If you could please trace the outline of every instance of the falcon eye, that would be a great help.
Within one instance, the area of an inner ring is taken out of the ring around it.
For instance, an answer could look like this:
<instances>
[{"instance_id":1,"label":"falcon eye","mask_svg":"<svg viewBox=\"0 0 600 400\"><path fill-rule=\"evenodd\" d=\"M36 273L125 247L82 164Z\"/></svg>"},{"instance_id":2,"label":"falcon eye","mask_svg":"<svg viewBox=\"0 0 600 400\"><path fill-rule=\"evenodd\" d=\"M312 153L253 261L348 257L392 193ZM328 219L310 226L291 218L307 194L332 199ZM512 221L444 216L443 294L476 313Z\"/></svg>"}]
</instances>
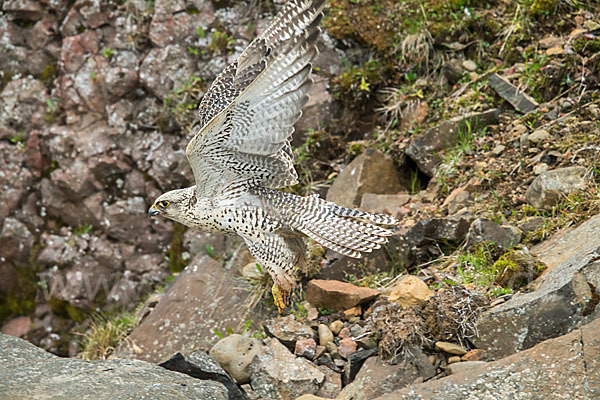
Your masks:
<instances>
[{"instance_id":1,"label":"falcon eye","mask_svg":"<svg viewBox=\"0 0 600 400\"><path fill-rule=\"evenodd\" d=\"M167 208L170 204L170 202L165 200L166 201L161 201L158 203L160 207L165 208Z\"/></svg>"}]
</instances>

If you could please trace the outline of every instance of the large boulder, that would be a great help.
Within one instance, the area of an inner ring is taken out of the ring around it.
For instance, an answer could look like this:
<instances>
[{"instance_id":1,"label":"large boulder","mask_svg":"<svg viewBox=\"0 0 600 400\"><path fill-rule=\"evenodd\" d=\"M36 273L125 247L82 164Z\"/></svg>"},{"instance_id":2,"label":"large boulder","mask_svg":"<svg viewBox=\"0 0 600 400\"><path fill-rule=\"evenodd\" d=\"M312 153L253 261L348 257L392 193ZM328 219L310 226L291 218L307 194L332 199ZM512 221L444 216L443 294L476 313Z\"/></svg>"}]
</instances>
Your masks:
<instances>
[{"instance_id":1,"label":"large boulder","mask_svg":"<svg viewBox=\"0 0 600 400\"><path fill-rule=\"evenodd\" d=\"M334 202L344 207L357 208L361 203L362 196L366 193L387 194L393 194L397 193L403 189L400 183L399 176L393 160L388 156L376 151L367 150L356 158L347 166L343 170L336 179L327 192L327 200Z\"/></svg>"},{"instance_id":2,"label":"large boulder","mask_svg":"<svg viewBox=\"0 0 600 400\"><path fill-rule=\"evenodd\" d=\"M228 400L228 390L218 382L198 380L183 374L177 373L143 361L118 359L88 362L78 359L57 357L19 338L0 334L0 398L9 399L91 399L144 398Z\"/></svg>"},{"instance_id":3,"label":"large boulder","mask_svg":"<svg viewBox=\"0 0 600 400\"><path fill-rule=\"evenodd\" d=\"M245 303L250 291L248 285L230 272L225 270L220 262L206 256L198 255L183 272L181 272L151 313L131 334L118 350L118 356L129 357L155 362L164 361L177 352L188 353L198 349L207 350L220 339L213 331L225 332L229 329L241 331L249 319L260 319L256 316L257 310L252 316Z\"/></svg>"},{"instance_id":4,"label":"large boulder","mask_svg":"<svg viewBox=\"0 0 600 400\"><path fill-rule=\"evenodd\" d=\"M498 359L531 347L544 340L562 335L571 331L579 324L598 314L598 289L600 285L600 262L597 261L599 249L598 238L600 234L600 214L575 229L562 232L532 249L532 254L537 254L540 261L547 265L547 271L533 283L536 290L528 293L518 293L505 303L496 306L482 314L477 325L479 336L471 338L476 347L487 350L491 359Z\"/></svg>"}]
</instances>

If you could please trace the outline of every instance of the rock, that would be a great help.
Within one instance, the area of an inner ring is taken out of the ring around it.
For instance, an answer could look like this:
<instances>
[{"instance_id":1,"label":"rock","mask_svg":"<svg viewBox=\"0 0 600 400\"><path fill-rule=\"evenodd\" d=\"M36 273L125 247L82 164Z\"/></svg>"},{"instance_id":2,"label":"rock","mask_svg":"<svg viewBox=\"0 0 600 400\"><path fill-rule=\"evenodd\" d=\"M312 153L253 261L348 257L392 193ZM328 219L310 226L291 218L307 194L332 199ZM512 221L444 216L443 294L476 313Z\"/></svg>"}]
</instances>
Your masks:
<instances>
[{"instance_id":1,"label":"rock","mask_svg":"<svg viewBox=\"0 0 600 400\"><path fill-rule=\"evenodd\" d=\"M243 305L250 291L249 287L230 272L226 271L220 263L206 256L197 256L178 276L162 297L152 312L122 343L117 352L119 357L129 357L158 362L164 361L177 352L187 353L200 349L207 350L220 339L213 331L227 332L227 328L241 331L249 318ZM259 309L254 313L261 314Z\"/></svg>"},{"instance_id":2,"label":"rock","mask_svg":"<svg viewBox=\"0 0 600 400\"><path fill-rule=\"evenodd\" d=\"M402 190L397 170L393 160L388 156L376 151L367 150L356 158L342 171L328 190L326 199L345 207L357 208L361 203L361 199L365 193L388 194L394 194Z\"/></svg>"},{"instance_id":3,"label":"rock","mask_svg":"<svg viewBox=\"0 0 600 400\"><path fill-rule=\"evenodd\" d=\"M317 393L317 395L330 399L336 398L339 394L342 388L342 379L340 373L334 371L324 365L320 365L319 369L325 376L325 381Z\"/></svg>"},{"instance_id":4,"label":"rock","mask_svg":"<svg viewBox=\"0 0 600 400\"><path fill-rule=\"evenodd\" d=\"M349 356L357 351L357 344L353 339L349 338L343 338L339 343L338 347L338 351L339 355L347 360Z\"/></svg>"},{"instance_id":5,"label":"rock","mask_svg":"<svg viewBox=\"0 0 600 400\"><path fill-rule=\"evenodd\" d=\"M357 305L365 303L379 295L378 290L363 287L359 287L348 283L330 280L310 280L307 286L306 297L308 302L314 306L336 311L343 311Z\"/></svg>"},{"instance_id":6,"label":"rock","mask_svg":"<svg viewBox=\"0 0 600 400\"><path fill-rule=\"evenodd\" d=\"M467 349L466 351L462 346L452 343L442 341L438 341L434 343L437 350L443 351L447 353L456 355L461 356L467 353Z\"/></svg>"},{"instance_id":7,"label":"rock","mask_svg":"<svg viewBox=\"0 0 600 400\"><path fill-rule=\"evenodd\" d=\"M35 238L24 223L16 219L10 217L5 219L0 232L0 257L22 265L26 264L30 256L30 253L34 243Z\"/></svg>"},{"instance_id":8,"label":"rock","mask_svg":"<svg viewBox=\"0 0 600 400\"><path fill-rule=\"evenodd\" d=\"M487 359L487 353L485 350L481 349L473 349L464 354L461 358L461 360L466 362L475 361L486 361Z\"/></svg>"},{"instance_id":9,"label":"rock","mask_svg":"<svg viewBox=\"0 0 600 400\"><path fill-rule=\"evenodd\" d=\"M498 156L499 156L503 153L506 148L507 147L501 144L497 144L492 150L492 154L497 157Z\"/></svg>"},{"instance_id":10,"label":"rock","mask_svg":"<svg viewBox=\"0 0 600 400\"><path fill-rule=\"evenodd\" d=\"M490 86L497 92L499 96L503 98L507 101L517 110L525 114L529 113L537 108L539 104L532 98L513 85L505 78L495 73L490 75L489 82Z\"/></svg>"},{"instance_id":11,"label":"rock","mask_svg":"<svg viewBox=\"0 0 600 400\"><path fill-rule=\"evenodd\" d=\"M368 358L356 376L355 380L344 387L338 398L340 400L370 400L382 395L388 393L398 390L412 383L418 378L429 379L435 375L435 370L425 355L417 347L412 347L411 350L399 359L397 365L391 365L377 357Z\"/></svg>"},{"instance_id":12,"label":"rock","mask_svg":"<svg viewBox=\"0 0 600 400\"><path fill-rule=\"evenodd\" d=\"M220 383L227 388L228 394L228 400L247 400L248 398L227 373L223 370L219 364L212 359L209 355L202 351L196 351L185 358L180 352L159 365L168 370L182 373L190 376L194 378L206 381L215 381Z\"/></svg>"},{"instance_id":13,"label":"rock","mask_svg":"<svg viewBox=\"0 0 600 400\"><path fill-rule=\"evenodd\" d=\"M377 354L377 349L369 349L363 350L351 354L348 360L344 366L344 369L342 379L343 383L346 385L353 381L360 370L364 363L368 358L373 356Z\"/></svg>"},{"instance_id":14,"label":"rock","mask_svg":"<svg viewBox=\"0 0 600 400\"><path fill-rule=\"evenodd\" d=\"M527 250L522 250L512 250L504 254L495 262L493 267L497 270L497 274L495 281L498 285L516 290L534 281L547 267L538 260Z\"/></svg>"},{"instance_id":15,"label":"rock","mask_svg":"<svg viewBox=\"0 0 600 400\"><path fill-rule=\"evenodd\" d=\"M294 399L303 394L316 394L325 382L325 375L314 364L303 358L294 357L285 346L275 339L269 339L264 351L256 355L251 365L251 386L259 397L272 398Z\"/></svg>"},{"instance_id":16,"label":"rock","mask_svg":"<svg viewBox=\"0 0 600 400\"><path fill-rule=\"evenodd\" d=\"M344 326L344 323L340 320L335 320L337 321L333 321L329 326L329 327L334 335L338 335Z\"/></svg>"},{"instance_id":17,"label":"rock","mask_svg":"<svg viewBox=\"0 0 600 400\"><path fill-rule=\"evenodd\" d=\"M405 150L406 155L412 159L423 173L430 177L434 175L436 167L441 161L440 153L444 150L456 146L460 140L460 133L465 121L469 121L473 130L494 123L498 120L499 112L496 108L483 112L474 112L442 122L439 125L416 137Z\"/></svg>"},{"instance_id":18,"label":"rock","mask_svg":"<svg viewBox=\"0 0 600 400\"><path fill-rule=\"evenodd\" d=\"M455 362L451 363L449 358L448 363L449 364L446 368L446 372L447 371L451 374L456 374L461 373L466 371L470 371L470 372L475 374L478 369L483 367L483 365L487 363L483 361L477 361ZM455 357L450 357L451 359Z\"/></svg>"},{"instance_id":19,"label":"rock","mask_svg":"<svg viewBox=\"0 0 600 400\"><path fill-rule=\"evenodd\" d=\"M57 357L21 339L0 334L0 392L12 398L34 398L39 399L51 397L60 398L98 399L135 398L187 399L228 400L228 390L220 383L195 379L143 361L118 359L88 362L78 359Z\"/></svg>"},{"instance_id":20,"label":"rock","mask_svg":"<svg viewBox=\"0 0 600 400\"><path fill-rule=\"evenodd\" d=\"M361 306L356 306L354 307L353 307L343 311L344 318L348 319L349 320L355 317L360 317L362 314L362 310Z\"/></svg>"},{"instance_id":21,"label":"rock","mask_svg":"<svg viewBox=\"0 0 600 400\"><path fill-rule=\"evenodd\" d=\"M287 315L287 316L270 320L264 321L263 325L266 334L277 339L291 350L295 349L296 341L303 339L314 339L314 332L310 327L295 320L294 315Z\"/></svg>"},{"instance_id":22,"label":"rock","mask_svg":"<svg viewBox=\"0 0 600 400\"><path fill-rule=\"evenodd\" d=\"M194 63L192 58L185 48L178 44L171 44L161 48L152 48L143 60L140 69L139 77L142 84L147 90L155 96L161 99L167 97L172 90L180 89L183 84L188 81L194 72Z\"/></svg>"},{"instance_id":23,"label":"rock","mask_svg":"<svg viewBox=\"0 0 600 400\"><path fill-rule=\"evenodd\" d=\"M477 65L474 61L470 60L464 60L462 63L462 67L468 71L472 72L477 70Z\"/></svg>"},{"instance_id":24,"label":"rock","mask_svg":"<svg viewBox=\"0 0 600 400\"><path fill-rule=\"evenodd\" d=\"M422 305L434 294L422 280L412 275L409 275L404 277L396 283L389 294L388 301L400 304L403 308L412 305Z\"/></svg>"},{"instance_id":25,"label":"rock","mask_svg":"<svg viewBox=\"0 0 600 400\"><path fill-rule=\"evenodd\" d=\"M360 205L360 209L368 212L377 213L385 213L393 216L397 218L405 214L405 205L410 201L411 196L405 193L390 194L386 194L364 193Z\"/></svg>"},{"instance_id":26,"label":"rock","mask_svg":"<svg viewBox=\"0 0 600 400\"><path fill-rule=\"evenodd\" d=\"M545 221L543 217L534 217L529 219L520 225L519 227L524 233L533 232L543 227Z\"/></svg>"},{"instance_id":27,"label":"rock","mask_svg":"<svg viewBox=\"0 0 600 400\"><path fill-rule=\"evenodd\" d=\"M335 359L340 357L339 354L337 346L334 342L329 342L326 346L326 350L328 351L331 356L331 357Z\"/></svg>"},{"instance_id":28,"label":"rock","mask_svg":"<svg viewBox=\"0 0 600 400\"><path fill-rule=\"evenodd\" d=\"M551 238L533 247L531 252L537 255L537 259L548 267L547 271L534 282L536 290L528 293L517 293L510 300L498 305L483 313L477 323L478 337L473 337L472 341L476 348L485 349L491 359L497 359L531 347L544 340L567 333L592 316L597 303L592 299L598 294L596 288L600 287L600 264L597 260L597 239L600 235L600 215L594 217L578 227L558 233Z\"/></svg>"},{"instance_id":29,"label":"rock","mask_svg":"<svg viewBox=\"0 0 600 400\"><path fill-rule=\"evenodd\" d=\"M211 348L209 353L212 358L217 361L224 370L227 371L238 384L250 383L250 366L255 355L259 353L264 345L257 339L248 337L237 334L232 334L220 340Z\"/></svg>"},{"instance_id":30,"label":"rock","mask_svg":"<svg viewBox=\"0 0 600 400\"><path fill-rule=\"evenodd\" d=\"M535 175L540 175L548 171L549 167L546 163L538 163L540 164L536 164L533 168L533 171Z\"/></svg>"},{"instance_id":31,"label":"rock","mask_svg":"<svg viewBox=\"0 0 600 400\"><path fill-rule=\"evenodd\" d=\"M538 129L528 135L528 138L529 142L535 144L535 145L542 144L549 140L550 136L550 133L546 130L542 129Z\"/></svg>"},{"instance_id":32,"label":"rock","mask_svg":"<svg viewBox=\"0 0 600 400\"><path fill-rule=\"evenodd\" d=\"M318 327L319 343L322 346L326 346L328 342L329 343L333 341L334 337L332 331L328 326L320 323Z\"/></svg>"},{"instance_id":33,"label":"rock","mask_svg":"<svg viewBox=\"0 0 600 400\"><path fill-rule=\"evenodd\" d=\"M398 399L417 400L439 399L452 400L465 400L465 393L471 399L485 399L510 400L518 398L529 399L576 399L597 398L600 393L600 376L597 372L600 364L599 352L600 340L600 318L566 335L540 343L532 348L493 362L472 364L447 377L415 385L377 397L375 400L394 400ZM450 368L461 368L464 362L450 365Z\"/></svg>"},{"instance_id":34,"label":"rock","mask_svg":"<svg viewBox=\"0 0 600 400\"><path fill-rule=\"evenodd\" d=\"M471 225L467 237L467 246L471 246L478 243L484 243L491 242L503 249L507 250L518 244L522 238L522 232L517 228L509 226L501 226L490 220L485 218L477 218Z\"/></svg>"},{"instance_id":35,"label":"rock","mask_svg":"<svg viewBox=\"0 0 600 400\"><path fill-rule=\"evenodd\" d=\"M347 327L345 327L341 329L338 336L343 339L345 338L349 338L351 337L351 333L349 328Z\"/></svg>"},{"instance_id":36,"label":"rock","mask_svg":"<svg viewBox=\"0 0 600 400\"><path fill-rule=\"evenodd\" d=\"M439 218L423 219L419 221L407 232L402 236L411 246L420 247L433 242L445 242L457 244L463 241L474 219L473 215L469 212L456 214L448 217Z\"/></svg>"},{"instance_id":37,"label":"rock","mask_svg":"<svg viewBox=\"0 0 600 400\"><path fill-rule=\"evenodd\" d=\"M450 194L444 201L443 206L448 207L448 214L451 215L471 204L473 200L470 192L464 187L459 187L461 188L454 189Z\"/></svg>"},{"instance_id":38,"label":"rock","mask_svg":"<svg viewBox=\"0 0 600 400\"><path fill-rule=\"evenodd\" d=\"M0 330L1 333L4 334L17 337L22 337L26 335L31 330L32 326L32 322L30 316L20 316L11 319L5 322Z\"/></svg>"},{"instance_id":39,"label":"rock","mask_svg":"<svg viewBox=\"0 0 600 400\"><path fill-rule=\"evenodd\" d=\"M296 341L294 352L295 355L306 358L312 360L315 358L317 350L317 345L314 339L310 338L311 339L300 339Z\"/></svg>"},{"instance_id":40,"label":"rock","mask_svg":"<svg viewBox=\"0 0 600 400\"><path fill-rule=\"evenodd\" d=\"M461 362L461 358L458 356L452 356L448 358L448 364L460 363Z\"/></svg>"},{"instance_id":41,"label":"rock","mask_svg":"<svg viewBox=\"0 0 600 400\"><path fill-rule=\"evenodd\" d=\"M551 170L544 173L537 177L531 184L526 193L527 202L536 208L548 208L553 206L564 196L575 190L583 190L588 184L589 180L586 176L587 170L585 167L568 167Z\"/></svg>"}]
</instances>

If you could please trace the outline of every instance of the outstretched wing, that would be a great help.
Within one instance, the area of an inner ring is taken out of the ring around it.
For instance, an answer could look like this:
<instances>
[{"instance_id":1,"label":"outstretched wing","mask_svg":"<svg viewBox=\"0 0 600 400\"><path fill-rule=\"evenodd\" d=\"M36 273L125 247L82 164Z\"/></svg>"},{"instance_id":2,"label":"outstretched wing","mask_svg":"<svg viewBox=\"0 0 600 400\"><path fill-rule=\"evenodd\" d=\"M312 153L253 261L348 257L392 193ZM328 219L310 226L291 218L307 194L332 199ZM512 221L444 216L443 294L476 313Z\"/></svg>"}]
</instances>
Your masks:
<instances>
[{"instance_id":1,"label":"outstretched wing","mask_svg":"<svg viewBox=\"0 0 600 400\"><path fill-rule=\"evenodd\" d=\"M309 0L291 0L277 15L269 27L247 47L237 60L223 71L215 81L201 102L199 110L201 128L187 146L186 152L195 176L198 197L234 196L252 186L283 187L297 182L297 175L293 167L291 148L289 140L294 130L293 126L301 114L301 108L308 100L307 94L312 82L309 78L310 63L317 53L315 42L318 36L323 0L314 3Z\"/></svg>"}]
</instances>

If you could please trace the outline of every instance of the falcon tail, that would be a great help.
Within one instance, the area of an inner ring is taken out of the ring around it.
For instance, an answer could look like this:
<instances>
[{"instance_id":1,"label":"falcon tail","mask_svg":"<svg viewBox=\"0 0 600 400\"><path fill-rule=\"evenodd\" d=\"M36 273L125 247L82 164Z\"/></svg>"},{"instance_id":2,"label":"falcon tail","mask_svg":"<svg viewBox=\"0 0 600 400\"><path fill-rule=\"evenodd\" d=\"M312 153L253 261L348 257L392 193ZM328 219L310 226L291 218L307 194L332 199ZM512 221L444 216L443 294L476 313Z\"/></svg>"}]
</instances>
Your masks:
<instances>
[{"instance_id":1,"label":"falcon tail","mask_svg":"<svg viewBox=\"0 0 600 400\"><path fill-rule=\"evenodd\" d=\"M362 252L370 252L381 247L393 233L390 229L384 228L378 225L397 225L398 221L389 215L381 214L375 214L339 206L334 203L326 201L316 195L307 197L297 197L303 201L292 211L296 229L324 246L344 255L359 259Z\"/></svg>"}]
</instances>

